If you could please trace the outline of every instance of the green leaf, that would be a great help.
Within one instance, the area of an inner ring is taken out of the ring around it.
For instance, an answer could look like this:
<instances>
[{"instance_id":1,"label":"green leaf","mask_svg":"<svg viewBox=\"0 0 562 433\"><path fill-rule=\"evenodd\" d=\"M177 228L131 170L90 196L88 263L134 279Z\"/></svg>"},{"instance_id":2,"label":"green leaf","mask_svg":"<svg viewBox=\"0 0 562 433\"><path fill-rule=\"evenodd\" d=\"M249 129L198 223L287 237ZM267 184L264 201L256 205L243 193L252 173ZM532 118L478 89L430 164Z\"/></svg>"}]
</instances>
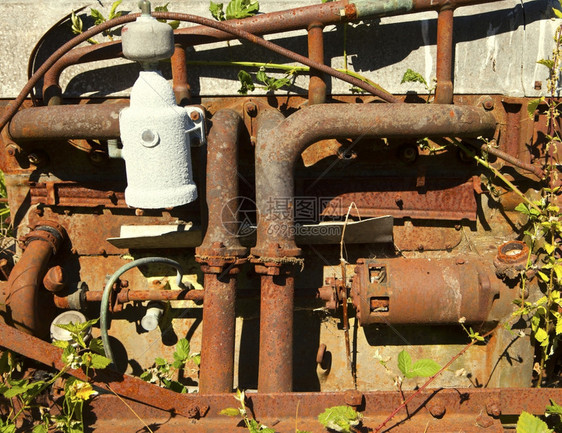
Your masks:
<instances>
[{"instance_id":1,"label":"green leaf","mask_svg":"<svg viewBox=\"0 0 562 433\"><path fill-rule=\"evenodd\" d=\"M429 86L424 78L421 74L410 69L407 69L407 70L404 74L401 81L401 84L409 82L418 82L423 84L427 87Z\"/></svg>"},{"instance_id":2,"label":"green leaf","mask_svg":"<svg viewBox=\"0 0 562 433\"><path fill-rule=\"evenodd\" d=\"M551 406L546 406L545 411L547 414L551 414L562 415L562 406L558 405L554 400L550 399Z\"/></svg>"},{"instance_id":3,"label":"green leaf","mask_svg":"<svg viewBox=\"0 0 562 433\"><path fill-rule=\"evenodd\" d=\"M155 365L160 366L162 366L167 365L167 361L165 359L158 357L155 360Z\"/></svg>"},{"instance_id":4,"label":"green leaf","mask_svg":"<svg viewBox=\"0 0 562 433\"><path fill-rule=\"evenodd\" d=\"M549 433L553 431L550 430L545 422L527 412L523 411L519 417L516 428L516 433Z\"/></svg>"},{"instance_id":5,"label":"green leaf","mask_svg":"<svg viewBox=\"0 0 562 433\"><path fill-rule=\"evenodd\" d=\"M526 204L522 202L523 203L519 203L515 208L515 210L524 214L529 215L530 215L530 213L529 209Z\"/></svg>"},{"instance_id":6,"label":"green leaf","mask_svg":"<svg viewBox=\"0 0 562 433\"><path fill-rule=\"evenodd\" d=\"M73 12L72 11L71 17L71 21L72 25L71 29L74 34L81 34L83 31L83 23L80 17L79 17Z\"/></svg>"},{"instance_id":7,"label":"green leaf","mask_svg":"<svg viewBox=\"0 0 562 433\"><path fill-rule=\"evenodd\" d=\"M559 283L562 282L562 266L558 264L556 264L552 268L556 275L556 277Z\"/></svg>"},{"instance_id":8,"label":"green leaf","mask_svg":"<svg viewBox=\"0 0 562 433\"><path fill-rule=\"evenodd\" d=\"M176 20L172 20L174 21L170 21L169 20L168 25L170 25L174 30L178 28L180 24L180 21Z\"/></svg>"},{"instance_id":9,"label":"green leaf","mask_svg":"<svg viewBox=\"0 0 562 433\"><path fill-rule=\"evenodd\" d=\"M103 356L93 352L89 355L91 355L91 367L95 369L103 369L107 367L107 366L111 364L111 360Z\"/></svg>"},{"instance_id":10,"label":"green leaf","mask_svg":"<svg viewBox=\"0 0 562 433\"><path fill-rule=\"evenodd\" d=\"M221 415L223 415L231 417L236 417L241 415L240 410L237 408L225 408L218 413Z\"/></svg>"},{"instance_id":11,"label":"green leaf","mask_svg":"<svg viewBox=\"0 0 562 433\"><path fill-rule=\"evenodd\" d=\"M185 362L188 358L190 353L190 344L188 340L184 338L183 338L178 341L178 342L176 346L176 349L173 355L175 360L180 360Z\"/></svg>"},{"instance_id":12,"label":"green leaf","mask_svg":"<svg viewBox=\"0 0 562 433\"><path fill-rule=\"evenodd\" d=\"M542 59L536 62L537 63L545 66L549 69L552 69L554 66L554 60L548 59Z\"/></svg>"},{"instance_id":13,"label":"green leaf","mask_svg":"<svg viewBox=\"0 0 562 433\"><path fill-rule=\"evenodd\" d=\"M398 358L398 367L404 376L406 376L411 369L412 364L412 360L410 355L409 354L409 353L404 350L403 350L399 353Z\"/></svg>"},{"instance_id":14,"label":"green leaf","mask_svg":"<svg viewBox=\"0 0 562 433\"><path fill-rule=\"evenodd\" d=\"M255 90L255 86L252 79L251 75L247 72L243 70L240 70L238 74L238 79L240 82L241 86L239 90L238 89L238 93L245 95L250 91L251 91Z\"/></svg>"},{"instance_id":15,"label":"green leaf","mask_svg":"<svg viewBox=\"0 0 562 433\"><path fill-rule=\"evenodd\" d=\"M93 352L102 355L106 354L105 353L102 340L98 338L94 338L96 339L92 339L89 343L89 349Z\"/></svg>"},{"instance_id":16,"label":"green leaf","mask_svg":"<svg viewBox=\"0 0 562 433\"><path fill-rule=\"evenodd\" d=\"M351 427L358 425L362 416L349 406L336 406L334 407L328 408L318 416L318 420L323 426L337 431L349 433L351 432Z\"/></svg>"},{"instance_id":17,"label":"green leaf","mask_svg":"<svg viewBox=\"0 0 562 433\"><path fill-rule=\"evenodd\" d=\"M555 13L556 17L561 18L562 18L562 12L559 10L555 8L552 8L553 12Z\"/></svg>"},{"instance_id":18,"label":"green leaf","mask_svg":"<svg viewBox=\"0 0 562 433\"><path fill-rule=\"evenodd\" d=\"M109 14L109 18L110 20L121 16L123 12L122 11L116 12L117 7L122 3L122 0L116 0L112 5L112 7Z\"/></svg>"},{"instance_id":19,"label":"green leaf","mask_svg":"<svg viewBox=\"0 0 562 433\"><path fill-rule=\"evenodd\" d=\"M54 340L52 343L52 345L59 348L64 349L70 344L69 341L59 340Z\"/></svg>"},{"instance_id":20,"label":"green leaf","mask_svg":"<svg viewBox=\"0 0 562 433\"><path fill-rule=\"evenodd\" d=\"M534 334L534 337L539 344L544 347L547 347L549 343L549 338L548 334L546 330L540 327L538 328L537 328Z\"/></svg>"},{"instance_id":21,"label":"green leaf","mask_svg":"<svg viewBox=\"0 0 562 433\"><path fill-rule=\"evenodd\" d=\"M543 282L547 282L549 281L549 277L543 272L542 271L538 271L538 274L543 281Z\"/></svg>"},{"instance_id":22,"label":"green leaf","mask_svg":"<svg viewBox=\"0 0 562 433\"><path fill-rule=\"evenodd\" d=\"M44 424L38 424L33 428L32 433L48 433L48 427Z\"/></svg>"},{"instance_id":23,"label":"green leaf","mask_svg":"<svg viewBox=\"0 0 562 433\"><path fill-rule=\"evenodd\" d=\"M13 386L13 387L4 392L3 394L5 398L11 398L24 393L27 392L28 388L27 386Z\"/></svg>"},{"instance_id":24,"label":"green leaf","mask_svg":"<svg viewBox=\"0 0 562 433\"><path fill-rule=\"evenodd\" d=\"M534 99L529 102L527 106L527 110L530 117L534 119L535 112L537 109L540 103L544 101L544 96L540 98Z\"/></svg>"},{"instance_id":25,"label":"green leaf","mask_svg":"<svg viewBox=\"0 0 562 433\"><path fill-rule=\"evenodd\" d=\"M414 363L410 371L406 372L406 378L423 377L429 377L434 375L441 370L441 366L436 362L430 359L420 359Z\"/></svg>"},{"instance_id":26,"label":"green leaf","mask_svg":"<svg viewBox=\"0 0 562 433\"><path fill-rule=\"evenodd\" d=\"M223 9L223 3L215 3L212 1L210 1L209 11L210 11L212 16L217 20L220 21L224 21L225 19L225 15Z\"/></svg>"},{"instance_id":27,"label":"green leaf","mask_svg":"<svg viewBox=\"0 0 562 433\"><path fill-rule=\"evenodd\" d=\"M256 0L231 0L228 4L226 8L226 20L235 19L240 19L256 15L259 11L259 2Z\"/></svg>"},{"instance_id":28,"label":"green leaf","mask_svg":"<svg viewBox=\"0 0 562 433\"><path fill-rule=\"evenodd\" d=\"M3 426L0 426L0 433L15 433L16 429L16 428L15 424L7 424Z\"/></svg>"},{"instance_id":29,"label":"green leaf","mask_svg":"<svg viewBox=\"0 0 562 433\"><path fill-rule=\"evenodd\" d=\"M97 10L93 8L91 8L91 10L90 14L94 20L94 25L98 25L106 21L105 17Z\"/></svg>"}]
</instances>

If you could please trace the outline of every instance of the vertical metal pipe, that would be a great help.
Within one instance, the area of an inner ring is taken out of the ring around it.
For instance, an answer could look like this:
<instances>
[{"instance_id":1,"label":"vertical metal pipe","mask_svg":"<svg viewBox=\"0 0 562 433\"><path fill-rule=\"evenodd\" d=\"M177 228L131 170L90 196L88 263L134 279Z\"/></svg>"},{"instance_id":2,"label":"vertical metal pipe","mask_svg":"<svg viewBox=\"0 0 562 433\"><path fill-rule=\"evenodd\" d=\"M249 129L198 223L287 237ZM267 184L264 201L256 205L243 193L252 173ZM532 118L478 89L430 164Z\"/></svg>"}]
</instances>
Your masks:
<instances>
[{"instance_id":1,"label":"vertical metal pipe","mask_svg":"<svg viewBox=\"0 0 562 433\"><path fill-rule=\"evenodd\" d=\"M200 371L200 385L199 392L203 394L226 393L232 392L233 386L235 335L235 306L236 276L224 271L219 274L206 272L204 278L205 296L204 300L201 356L202 360Z\"/></svg>"},{"instance_id":2,"label":"vertical metal pipe","mask_svg":"<svg viewBox=\"0 0 562 433\"><path fill-rule=\"evenodd\" d=\"M204 299L200 378L200 392L205 394L228 393L232 391L233 383L234 359L236 275L242 262L247 250L241 246L237 236L239 227L238 218L238 139L243 123L239 114L232 110L226 109L217 112L212 119L212 126L208 136L206 182L206 197L209 215L208 225L202 245L197 248L197 261L203 265L205 292Z\"/></svg>"},{"instance_id":3,"label":"vertical metal pipe","mask_svg":"<svg viewBox=\"0 0 562 433\"><path fill-rule=\"evenodd\" d=\"M436 73L437 83L434 103L441 104L453 104L453 85L452 81L453 59L453 20L454 10L449 4L441 8L438 13L437 28L437 56Z\"/></svg>"},{"instance_id":4,"label":"vertical metal pipe","mask_svg":"<svg viewBox=\"0 0 562 433\"><path fill-rule=\"evenodd\" d=\"M308 26L308 55L311 60L324 64L323 25L319 22L314 22ZM309 105L320 104L326 102L326 89L327 87L324 74L312 69L311 68L308 95Z\"/></svg>"},{"instance_id":5,"label":"vertical metal pipe","mask_svg":"<svg viewBox=\"0 0 562 433\"><path fill-rule=\"evenodd\" d=\"M260 335L259 362L258 381L258 391L266 393L291 392L293 379L293 317L294 295L294 277L290 275L261 275Z\"/></svg>"},{"instance_id":6,"label":"vertical metal pipe","mask_svg":"<svg viewBox=\"0 0 562 433\"><path fill-rule=\"evenodd\" d=\"M191 91L188 82L186 58L186 48L179 44L175 44L175 49L171 58L171 62L173 83L173 89L177 104L181 106L188 104L191 98Z\"/></svg>"}]
</instances>

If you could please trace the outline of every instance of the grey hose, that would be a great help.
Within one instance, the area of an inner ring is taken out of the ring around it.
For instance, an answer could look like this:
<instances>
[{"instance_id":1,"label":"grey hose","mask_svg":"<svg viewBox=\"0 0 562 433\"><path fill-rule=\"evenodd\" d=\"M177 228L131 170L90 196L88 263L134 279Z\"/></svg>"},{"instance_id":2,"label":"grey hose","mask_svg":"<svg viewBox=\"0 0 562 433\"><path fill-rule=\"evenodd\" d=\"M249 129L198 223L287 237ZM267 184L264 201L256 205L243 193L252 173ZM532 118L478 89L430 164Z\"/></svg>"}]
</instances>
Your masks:
<instances>
[{"instance_id":1,"label":"grey hose","mask_svg":"<svg viewBox=\"0 0 562 433\"><path fill-rule=\"evenodd\" d=\"M138 259L126 264L117 270L108 281L104 289L100 309L100 328L101 336L106 357L110 359L115 364L114 356L110 344L108 333L109 311L109 300L111 291L113 286L121 275L133 268L144 265L158 263L163 264L167 264L175 268L177 272L176 283L181 289L182 283L183 271L180 264L173 260L161 257L149 257Z\"/></svg>"}]
</instances>

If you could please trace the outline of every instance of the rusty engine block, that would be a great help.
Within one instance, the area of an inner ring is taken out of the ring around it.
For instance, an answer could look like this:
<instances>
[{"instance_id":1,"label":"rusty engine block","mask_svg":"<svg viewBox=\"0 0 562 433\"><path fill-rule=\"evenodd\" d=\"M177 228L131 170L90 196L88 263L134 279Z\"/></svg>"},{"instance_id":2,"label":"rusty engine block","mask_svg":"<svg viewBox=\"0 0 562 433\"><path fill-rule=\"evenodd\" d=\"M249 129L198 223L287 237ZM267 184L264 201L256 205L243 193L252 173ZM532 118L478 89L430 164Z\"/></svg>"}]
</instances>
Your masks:
<instances>
[{"instance_id":1,"label":"rusty engine block","mask_svg":"<svg viewBox=\"0 0 562 433\"><path fill-rule=\"evenodd\" d=\"M329 406L350 405L363 414L363 429L404 432L500 432L511 429L520 411L542 414L551 397L562 401L560 389L531 389L535 350L526 323L515 332L503 328L516 299L541 295L535 280L523 294L516 280L529 258L529 248L518 239L523 222L515 209L522 199L469 155L485 151L490 163L529 197L537 197L544 181L545 117L540 110L531 119L526 105L540 93L541 83L527 83L515 91L508 69L517 65L512 52L497 47L527 26L547 25L548 3L481 0L395 1L338 0L223 22L202 18L206 5L193 6L198 15L153 11L152 17L197 24L176 29L152 20L145 1L142 15L129 13L62 42L49 40L67 30L55 26L32 54L31 78L19 97L3 92L0 166L4 174L16 245L3 262L0 301L3 307L0 346L48 366L61 368L60 350L48 343L54 317L102 318L91 332L101 338L114 367L88 378L79 369L69 373L120 394L103 393L93 400L85 416L93 430L114 431L116 419L124 432L143 428L121 398L158 431L240 431L237 421L218 414L233 404L232 391L245 388L254 416L278 432L293 431L297 416L299 429L325 431L315 417ZM219 64L233 58L273 64L298 62L310 67L310 75L298 75L287 92L266 90L237 96L236 68ZM180 395L137 379L159 357L170 359L179 338L188 338L192 351L201 353L201 364L179 378L193 393ZM448 366L424 391L414 392L426 379L405 379L399 394L392 376L398 354L406 348L414 359L429 358ZM436 76L434 96L418 84L397 84L409 64ZM328 65L341 66L338 52L346 37L352 67L370 78L365 81ZM122 39L91 45L78 45L103 30L123 24ZM490 338L456 356L470 341L459 321ZM410 405L385 426L380 423L410 395Z\"/></svg>"}]
</instances>

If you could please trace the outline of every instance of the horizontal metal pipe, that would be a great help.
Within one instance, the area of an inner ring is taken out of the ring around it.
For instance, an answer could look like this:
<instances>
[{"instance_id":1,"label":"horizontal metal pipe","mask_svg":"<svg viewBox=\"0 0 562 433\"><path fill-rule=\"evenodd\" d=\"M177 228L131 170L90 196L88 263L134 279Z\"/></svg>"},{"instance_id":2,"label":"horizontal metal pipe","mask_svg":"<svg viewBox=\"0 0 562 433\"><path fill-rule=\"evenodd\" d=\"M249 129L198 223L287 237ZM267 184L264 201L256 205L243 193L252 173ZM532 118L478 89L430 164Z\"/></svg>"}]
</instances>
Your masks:
<instances>
[{"instance_id":1,"label":"horizontal metal pipe","mask_svg":"<svg viewBox=\"0 0 562 433\"><path fill-rule=\"evenodd\" d=\"M119 112L129 104L120 103L106 103L95 105L78 105L39 107L34 107L19 111L13 118L9 125L8 130L11 137L15 142L32 141L40 139L58 140L77 139L110 139L119 137Z\"/></svg>"},{"instance_id":2,"label":"horizontal metal pipe","mask_svg":"<svg viewBox=\"0 0 562 433\"><path fill-rule=\"evenodd\" d=\"M323 139L334 138L374 138L465 137L491 136L495 132L496 120L492 114L476 107L415 104L351 104L343 106L339 104L326 104L307 107L297 112L281 122L276 127L258 135L256 150L256 196L259 215L256 246L251 253L258 256L275 257L296 256L301 252L296 246L294 238L292 207L292 200L294 193L294 183L293 172L295 162L303 150L312 143ZM277 119L278 114L266 114Z\"/></svg>"}]
</instances>

